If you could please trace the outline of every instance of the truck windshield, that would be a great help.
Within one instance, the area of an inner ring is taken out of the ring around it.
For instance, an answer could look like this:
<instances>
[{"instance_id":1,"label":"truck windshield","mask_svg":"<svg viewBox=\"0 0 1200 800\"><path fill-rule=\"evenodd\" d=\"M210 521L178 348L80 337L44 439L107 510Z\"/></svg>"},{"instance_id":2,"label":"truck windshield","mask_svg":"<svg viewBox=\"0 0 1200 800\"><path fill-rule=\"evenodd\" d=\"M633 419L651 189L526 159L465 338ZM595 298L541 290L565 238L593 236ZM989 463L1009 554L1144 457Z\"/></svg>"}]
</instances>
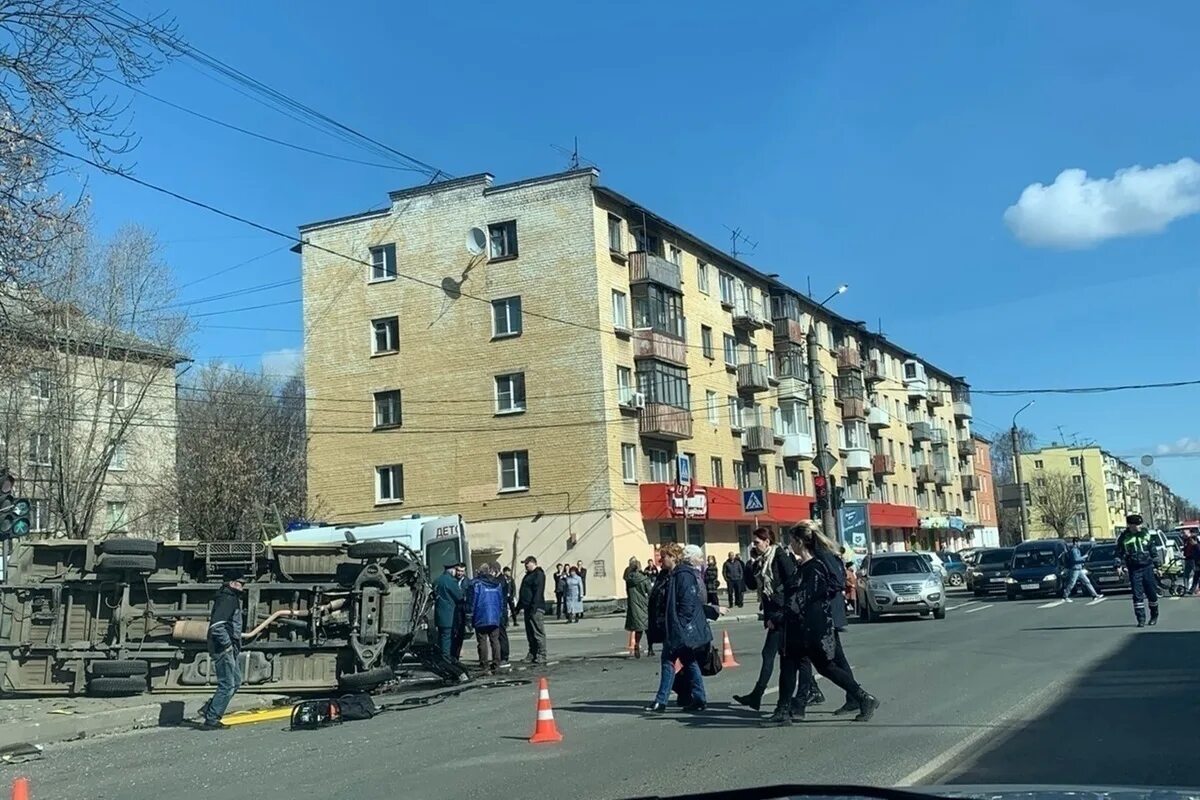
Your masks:
<instances>
[{"instance_id":1,"label":"truck windshield","mask_svg":"<svg viewBox=\"0 0 1200 800\"><path fill-rule=\"evenodd\" d=\"M446 565L457 563L464 560L460 548L458 538L447 538L430 542L426 547L425 558L427 567L431 576L438 576L442 574Z\"/></svg>"}]
</instances>

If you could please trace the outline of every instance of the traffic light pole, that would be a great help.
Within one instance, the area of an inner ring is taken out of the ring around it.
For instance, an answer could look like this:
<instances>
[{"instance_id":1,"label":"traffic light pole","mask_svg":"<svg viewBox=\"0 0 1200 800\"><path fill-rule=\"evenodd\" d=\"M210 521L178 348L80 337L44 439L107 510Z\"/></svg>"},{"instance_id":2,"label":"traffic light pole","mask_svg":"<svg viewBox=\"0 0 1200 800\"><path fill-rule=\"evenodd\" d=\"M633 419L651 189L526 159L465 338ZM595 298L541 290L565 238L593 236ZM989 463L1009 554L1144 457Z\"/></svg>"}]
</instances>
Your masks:
<instances>
[{"instance_id":1,"label":"traffic light pole","mask_svg":"<svg viewBox=\"0 0 1200 800\"><path fill-rule=\"evenodd\" d=\"M823 374L819 358L819 347L815 322L810 325L806 337L809 386L815 427L814 434L817 458L814 459L819 475L825 479L828 495L821 508L821 518L823 530L827 532L834 532L838 543L843 544L839 517L833 510L833 492L824 460L820 456L828 451L828 444L826 440L824 416L824 393Z\"/></svg>"}]
</instances>

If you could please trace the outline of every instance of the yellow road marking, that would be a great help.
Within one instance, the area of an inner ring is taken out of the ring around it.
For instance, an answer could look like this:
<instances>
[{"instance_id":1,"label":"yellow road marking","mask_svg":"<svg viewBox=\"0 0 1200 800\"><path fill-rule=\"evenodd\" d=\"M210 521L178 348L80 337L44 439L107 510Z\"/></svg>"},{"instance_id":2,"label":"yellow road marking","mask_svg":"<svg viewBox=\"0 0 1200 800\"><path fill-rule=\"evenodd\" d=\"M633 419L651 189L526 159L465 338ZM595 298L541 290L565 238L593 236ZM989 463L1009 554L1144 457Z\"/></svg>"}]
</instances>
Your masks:
<instances>
[{"instance_id":1,"label":"yellow road marking","mask_svg":"<svg viewBox=\"0 0 1200 800\"><path fill-rule=\"evenodd\" d=\"M224 715L221 721L225 724L232 726L257 723L276 720L290 719L292 708L288 707L276 707L237 712Z\"/></svg>"}]
</instances>

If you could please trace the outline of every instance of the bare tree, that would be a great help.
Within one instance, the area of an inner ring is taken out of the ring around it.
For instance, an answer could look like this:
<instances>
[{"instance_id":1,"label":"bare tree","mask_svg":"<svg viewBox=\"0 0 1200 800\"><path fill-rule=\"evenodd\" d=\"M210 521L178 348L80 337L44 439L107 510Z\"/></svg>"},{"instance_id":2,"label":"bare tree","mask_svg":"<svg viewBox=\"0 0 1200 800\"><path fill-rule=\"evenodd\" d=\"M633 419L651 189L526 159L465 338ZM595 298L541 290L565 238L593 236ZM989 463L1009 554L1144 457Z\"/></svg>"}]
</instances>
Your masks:
<instances>
[{"instance_id":1,"label":"bare tree","mask_svg":"<svg viewBox=\"0 0 1200 800\"><path fill-rule=\"evenodd\" d=\"M316 511L309 507L306 483L307 440L303 380L295 376L281 385L270 377L220 365L208 365L188 386L181 388L178 467L179 471L181 530L187 538L250 540L262 538L264 517L276 511L283 520L307 519Z\"/></svg>"},{"instance_id":2,"label":"bare tree","mask_svg":"<svg viewBox=\"0 0 1200 800\"><path fill-rule=\"evenodd\" d=\"M1055 471L1040 474L1032 490L1032 512L1035 518L1039 518L1060 537L1066 536L1077 523L1079 517L1085 513L1085 498L1082 485L1075 480L1078 476L1065 472Z\"/></svg>"},{"instance_id":3,"label":"bare tree","mask_svg":"<svg viewBox=\"0 0 1200 800\"><path fill-rule=\"evenodd\" d=\"M1012 438L1009 432L1005 431L994 439L991 446L990 454L993 478L996 485L1012 484L1016 481L1012 442ZM1037 435L1027 428L1018 428L1018 445L1021 452L1027 452L1037 448Z\"/></svg>"},{"instance_id":4,"label":"bare tree","mask_svg":"<svg viewBox=\"0 0 1200 800\"><path fill-rule=\"evenodd\" d=\"M175 536L175 366L188 329L185 317L172 312L174 293L170 270L161 262L155 237L138 227L122 228L110 242L99 243L82 231L66 237L47 273L55 278L40 289L23 289L16 298L0 299L7 312L10 350L19 353L17 375L10 375L2 420L7 463L18 466L24 490L35 500L40 530L73 538L121 533L158 537Z\"/></svg>"}]
</instances>

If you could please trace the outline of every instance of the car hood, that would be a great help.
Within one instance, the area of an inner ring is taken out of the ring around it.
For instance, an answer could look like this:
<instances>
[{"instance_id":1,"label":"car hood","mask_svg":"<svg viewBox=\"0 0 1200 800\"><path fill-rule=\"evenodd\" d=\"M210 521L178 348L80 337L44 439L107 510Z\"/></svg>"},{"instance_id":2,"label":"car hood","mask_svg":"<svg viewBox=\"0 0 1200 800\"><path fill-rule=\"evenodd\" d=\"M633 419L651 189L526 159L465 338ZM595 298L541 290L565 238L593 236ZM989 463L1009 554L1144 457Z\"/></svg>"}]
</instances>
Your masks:
<instances>
[{"instance_id":1,"label":"car hood","mask_svg":"<svg viewBox=\"0 0 1200 800\"><path fill-rule=\"evenodd\" d=\"M1041 566L1024 567L1011 570L1010 576L1017 579L1034 578L1040 578L1050 574L1056 573L1058 569L1053 565L1043 565Z\"/></svg>"},{"instance_id":2,"label":"car hood","mask_svg":"<svg viewBox=\"0 0 1200 800\"><path fill-rule=\"evenodd\" d=\"M1009 571L1009 565L1006 563L1000 563L998 564L992 564L978 565L972 568L973 570L983 574L987 574L1000 573Z\"/></svg>"},{"instance_id":3,"label":"car hood","mask_svg":"<svg viewBox=\"0 0 1200 800\"><path fill-rule=\"evenodd\" d=\"M867 579L874 584L909 583L915 582L922 583L927 579L931 577L936 577L931 573L901 573L901 574L878 576L871 576Z\"/></svg>"}]
</instances>

